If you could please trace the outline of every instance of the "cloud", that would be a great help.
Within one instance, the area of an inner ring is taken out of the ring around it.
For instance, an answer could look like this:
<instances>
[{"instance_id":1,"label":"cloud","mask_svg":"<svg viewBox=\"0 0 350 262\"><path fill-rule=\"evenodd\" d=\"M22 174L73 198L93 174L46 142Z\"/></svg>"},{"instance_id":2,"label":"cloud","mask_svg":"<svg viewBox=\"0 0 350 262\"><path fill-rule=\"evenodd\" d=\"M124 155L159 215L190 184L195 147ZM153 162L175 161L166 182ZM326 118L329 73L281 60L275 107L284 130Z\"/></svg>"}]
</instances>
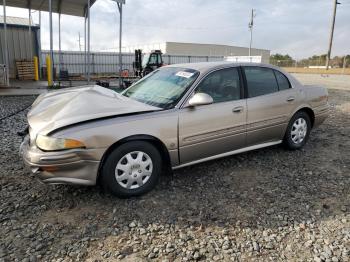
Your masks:
<instances>
[{"instance_id":1,"label":"cloud","mask_svg":"<svg viewBox=\"0 0 350 262\"><path fill-rule=\"evenodd\" d=\"M177 1L169 0L154 1L148 0L126 0L126 4L123 8L123 46L133 46L143 44L158 43L168 41L210 43L225 44L241 46L248 46L250 35L248 29L249 16L251 8L256 9L256 14L253 35L253 47L266 49L270 49L274 53L287 53L296 58L300 58L327 52L332 10L332 1L316 0L312 1L298 0L279 0L275 1L257 0L238 1L234 0L218 0L214 1L200 0L182 0ZM109 50L118 48L119 15L115 3L109 0L98 0L91 10L91 45L93 50ZM338 8L332 55L350 54L350 0L341 0L342 4ZM62 45L64 50L79 50L78 34L84 35L84 23L82 18L67 16L62 16ZM45 12L42 17L42 43L44 49L49 49L48 24L48 16ZM27 16L27 11L13 8L9 8L8 15ZM55 48L58 48L57 25L57 15L54 15L54 36ZM38 12L33 14L36 22L38 18Z\"/></svg>"}]
</instances>

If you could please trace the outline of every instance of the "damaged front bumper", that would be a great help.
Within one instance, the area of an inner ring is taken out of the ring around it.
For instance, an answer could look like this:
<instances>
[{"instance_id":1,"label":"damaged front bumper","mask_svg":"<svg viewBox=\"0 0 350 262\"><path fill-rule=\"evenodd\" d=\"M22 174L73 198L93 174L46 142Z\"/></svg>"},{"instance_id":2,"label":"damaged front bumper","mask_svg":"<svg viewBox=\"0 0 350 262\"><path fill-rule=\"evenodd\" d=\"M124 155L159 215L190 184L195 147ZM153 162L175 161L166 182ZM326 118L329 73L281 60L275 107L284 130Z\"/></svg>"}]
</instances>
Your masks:
<instances>
[{"instance_id":1,"label":"damaged front bumper","mask_svg":"<svg viewBox=\"0 0 350 262\"><path fill-rule=\"evenodd\" d=\"M34 145L30 145L30 141L29 136L26 136L23 141L20 147L20 152L25 164L35 176L45 183L52 184L64 184L87 185L95 185L96 183L100 163L104 150L102 149L76 149L53 152L45 152L41 150Z\"/></svg>"}]
</instances>

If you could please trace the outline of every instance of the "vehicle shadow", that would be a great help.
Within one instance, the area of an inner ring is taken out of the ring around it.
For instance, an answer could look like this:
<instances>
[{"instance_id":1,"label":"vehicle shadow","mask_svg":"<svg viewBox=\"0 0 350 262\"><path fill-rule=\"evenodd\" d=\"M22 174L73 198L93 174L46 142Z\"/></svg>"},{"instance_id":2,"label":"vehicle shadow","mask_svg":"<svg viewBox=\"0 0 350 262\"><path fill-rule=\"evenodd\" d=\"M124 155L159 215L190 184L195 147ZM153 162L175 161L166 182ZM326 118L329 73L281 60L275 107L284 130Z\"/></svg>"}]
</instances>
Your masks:
<instances>
[{"instance_id":1,"label":"vehicle shadow","mask_svg":"<svg viewBox=\"0 0 350 262\"><path fill-rule=\"evenodd\" d=\"M119 199L105 192L99 188L86 188L66 186L46 187L46 194L56 196L55 200L49 204L48 209L60 209L64 213L72 214L88 221L90 217L98 217L98 225L110 225L112 221L120 226L127 226L133 221L146 225L153 223L168 224L187 224L205 226L218 226L237 225L245 227L262 227L274 228L324 219L328 217L342 212L342 207L348 205L349 186L350 182L344 167L345 162L349 163L349 159L344 155L339 147L342 143L337 144L331 143L333 134L324 134L322 130L316 130L304 150L296 151L288 151L279 146L259 150L201 164L175 171L173 175L163 176L158 186L152 191L144 196L128 199Z\"/></svg>"}]
</instances>

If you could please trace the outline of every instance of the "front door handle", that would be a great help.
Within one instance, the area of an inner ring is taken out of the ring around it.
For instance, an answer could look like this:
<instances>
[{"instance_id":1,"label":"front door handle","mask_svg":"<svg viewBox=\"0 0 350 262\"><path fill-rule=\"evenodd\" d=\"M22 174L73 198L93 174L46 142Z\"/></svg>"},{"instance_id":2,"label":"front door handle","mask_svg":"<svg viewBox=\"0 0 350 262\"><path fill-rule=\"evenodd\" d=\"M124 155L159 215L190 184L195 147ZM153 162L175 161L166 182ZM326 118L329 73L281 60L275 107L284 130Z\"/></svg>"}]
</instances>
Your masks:
<instances>
[{"instance_id":1,"label":"front door handle","mask_svg":"<svg viewBox=\"0 0 350 262\"><path fill-rule=\"evenodd\" d=\"M295 100L295 98L293 97L289 97L288 99L287 97L287 102L291 102Z\"/></svg>"},{"instance_id":2,"label":"front door handle","mask_svg":"<svg viewBox=\"0 0 350 262\"><path fill-rule=\"evenodd\" d=\"M242 106L238 106L238 107L233 108L232 112L234 113L238 113L242 112L244 108Z\"/></svg>"}]
</instances>

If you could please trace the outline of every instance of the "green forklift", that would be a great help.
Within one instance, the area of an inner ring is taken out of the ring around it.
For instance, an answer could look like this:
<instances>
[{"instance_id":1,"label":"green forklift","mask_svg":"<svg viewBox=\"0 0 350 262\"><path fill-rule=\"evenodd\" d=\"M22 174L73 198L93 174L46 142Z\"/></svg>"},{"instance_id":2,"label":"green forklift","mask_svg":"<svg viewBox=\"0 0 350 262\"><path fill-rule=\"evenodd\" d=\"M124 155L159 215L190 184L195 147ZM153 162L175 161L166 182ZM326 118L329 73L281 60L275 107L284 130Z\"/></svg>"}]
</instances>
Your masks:
<instances>
[{"instance_id":1,"label":"green forklift","mask_svg":"<svg viewBox=\"0 0 350 262\"><path fill-rule=\"evenodd\" d=\"M135 49L135 62L133 62L133 65L134 75L140 78L141 78L158 68L163 66L164 65L162 57L162 53L161 50L153 50L149 53L145 54L142 59L142 51L141 49L137 49L136 51Z\"/></svg>"},{"instance_id":2,"label":"green forklift","mask_svg":"<svg viewBox=\"0 0 350 262\"><path fill-rule=\"evenodd\" d=\"M162 57L162 53L161 50L153 50L149 53L145 54L142 58L142 50L138 48L135 52L135 60L133 63L133 67L134 75L130 77L128 69L120 73L123 80L123 84L124 85L120 86L109 79L100 79L96 81L96 84L107 88L114 88L119 87L116 89L120 90L124 89L128 87L132 84L153 71L158 68L164 65Z\"/></svg>"}]
</instances>

